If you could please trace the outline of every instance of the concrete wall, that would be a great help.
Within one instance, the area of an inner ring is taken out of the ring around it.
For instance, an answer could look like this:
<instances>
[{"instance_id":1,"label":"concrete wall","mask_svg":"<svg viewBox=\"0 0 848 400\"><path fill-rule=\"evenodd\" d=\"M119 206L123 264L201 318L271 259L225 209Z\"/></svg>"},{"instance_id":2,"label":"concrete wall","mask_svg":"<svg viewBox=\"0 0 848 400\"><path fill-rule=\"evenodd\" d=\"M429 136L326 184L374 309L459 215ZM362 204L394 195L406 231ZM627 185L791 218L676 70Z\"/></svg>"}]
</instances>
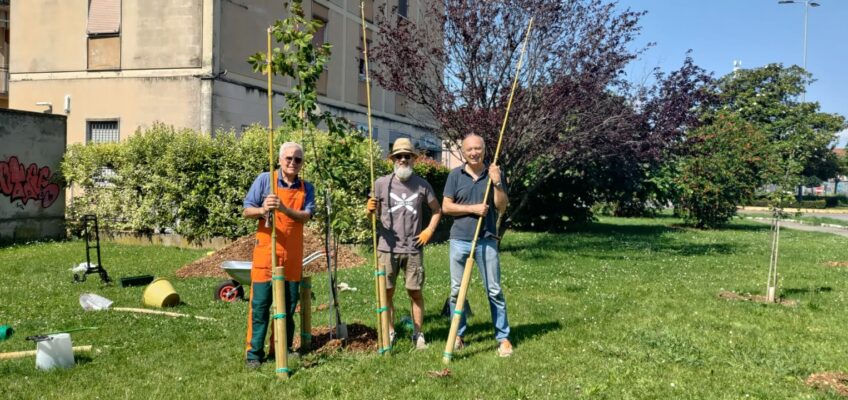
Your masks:
<instances>
[{"instance_id":1,"label":"concrete wall","mask_svg":"<svg viewBox=\"0 0 848 400\"><path fill-rule=\"evenodd\" d=\"M12 110L0 110L0 240L23 240L52 238L64 236L64 192L54 180L66 146L66 117Z\"/></svg>"},{"instance_id":2,"label":"concrete wall","mask_svg":"<svg viewBox=\"0 0 848 400\"><path fill-rule=\"evenodd\" d=\"M52 113L66 115L68 119L68 143L80 143L86 141L86 121L93 119L118 119L121 139L130 136L140 127L150 126L156 121L207 132L211 129L211 81L213 54L214 5L223 0L122 0L120 36L113 39L119 45L104 43L104 51L94 54L103 58L100 68L89 69L90 46L87 31L87 0L27 0L12 2L12 19L23 22L12 25L12 40L26 45L12 46L11 75L9 105L15 109L42 112L48 109L36 102L52 103ZM119 51L120 61L110 67L113 51ZM71 96L70 112L64 110L65 95Z\"/></svg>"},{"instance_id":3,"label":"concrete wall","mask_svg":"<svg viewBox=\"0 0 848 400\"><path fill-rule=\"evenodd\" d=\"M64 96L71 95L70 110L67 114L67 143L85 143L87 121L91 119L119 119L120 139L125 139L134 133L138 127L150 127L156 120L182 128L201 129L202 105L202 80L189 76L176 76L167 78L100 78L57 80L38 80L13 82L13 95L10 99L12 108L46 110L44 106L35 106L35 102L50 102L53 106L53 114L64 114Z\"/></svg>"},{"instance_id":4,"label":"concrete wall","mask_svg":"<svg viewBox=\"0 0 848 400\"><path fill-rule=\"evenodd\" d=\"M179 68L200 67L203 50L204 2L209 3L210 10L212 0L122 0L120 57L120 68L126 70L160 68ZM13 2L11 6L11 20L20 21L12 27L10 42L20 44L11 48L11 73L87 71L88 44L87 25L88 0L27 0Z\"/></svg>"},{"instance_id":5,"label":"concrete wall","mask_svg":"<svg viewBox=\"0 0 848 400\"><path fill-rule=\"evenodd\" d=\"M213 129L237 129L253 123L267 125L266 82L264 75L253 72L246 60L253 53L266 51L266 30L275 20L287 17L280 1L266 0L246 1L240 0L220 0L220 34L216 39L219 56L219 69L227 73L213 85L212 105ZM364 85L359 76L359 62L362 47L359 0L307 0L303 3L306 16L311 17L313 4L320 4L328 9L325 39L333 45L331 58L327 67L328 79L326 96L319 96L319 106L360 125L366 125L366 107L359 101L364 98ZM394 137L403 136L419 139L430 134L425 124L397 113L396 94L372 84L372 109L377 136L385 152ZM275 77L274 86L274 110L278 110L286 104L280 94L290 90L290 81ZM410 16L416 15L420 7L419 1L410 1ZM429 147L438 152L441 146L431 137ZM377 39L372 35L377 27L368 24L372 43ZM410 115L416 115L417 108L409 105ZM397 6L397 0L390 0L388 7ZM384 0L375 2L375 13L379 4L385 4Z\"/></svg>"},{"instance_id":6,"label":"concrete wall","mask_svg":"<svg viewBox=\"0 0 848 400\"><path fill-rule=\"evenodd\" d=\"M123 0L122 19L122 69L201 68L203 39L203 0Z\"/></svg>"}]
</instances>

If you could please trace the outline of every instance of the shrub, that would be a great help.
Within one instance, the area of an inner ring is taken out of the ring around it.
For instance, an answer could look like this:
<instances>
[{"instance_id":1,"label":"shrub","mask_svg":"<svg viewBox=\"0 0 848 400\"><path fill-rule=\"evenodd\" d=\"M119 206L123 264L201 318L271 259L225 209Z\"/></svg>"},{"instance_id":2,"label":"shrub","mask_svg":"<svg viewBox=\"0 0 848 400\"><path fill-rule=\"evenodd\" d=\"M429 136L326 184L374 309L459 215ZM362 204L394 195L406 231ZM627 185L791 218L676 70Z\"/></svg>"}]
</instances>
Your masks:
<instances>
[{"instance_id":1,"label":"shrub","mask_svg":"<svg viewBox=\"0 0 848 400\"><path fill-rule=\"evenodd\" d=\"M762 184L767 154L767 141L764 133L732 114L721 114L713 123L697 129L690 136L690 153L679 163L679 174L675 179L680 194L675 205L686 219L699 227L710 228L722 225L735 215L737 206L752 200L756 188Z\"/></svg>"},{"instance_id":2,"label":"shrub","mask_svg":"<svg viewBox=\"0 0 848 400\"><path fill-rule=\"evenodd\" d=\"M240 135L230 132L222 132L209 136L156 123L152 128L138 132L120 144L72 145L66 152L61 168L68 182L75 185L68 213L69 220L75 220L84 214L97 214L104 228L146 233L173 231L193 240L219 236L234 238L253 232L256 222L241 217L243 198L256 176L268 168L267 130L259 126L251 127ZM326 222L324 194L329 192L333 203L333 228L341 241L361 241L370 235L370 227L362 211L369 185L368 143L357 131L345 130L331 135L321 131L306 131L304 178L315 185L318 210L315 220L318 225ZM299 131L278 131L275 140L275 162L279 143L290 140L300 141L304 134ZM384 164L377 162L377 173L387 173Z\"/></svg>"}]
</instances>

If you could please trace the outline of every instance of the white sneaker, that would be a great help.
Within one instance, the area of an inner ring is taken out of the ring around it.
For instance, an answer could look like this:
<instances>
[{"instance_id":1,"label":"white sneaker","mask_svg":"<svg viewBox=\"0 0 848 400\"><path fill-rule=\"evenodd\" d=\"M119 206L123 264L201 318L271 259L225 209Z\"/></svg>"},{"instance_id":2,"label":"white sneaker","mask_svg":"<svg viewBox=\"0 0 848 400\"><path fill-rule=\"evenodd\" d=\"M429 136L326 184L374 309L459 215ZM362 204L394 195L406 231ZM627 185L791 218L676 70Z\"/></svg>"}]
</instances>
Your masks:
<instances>
[{"instance_id":1,"label":"white sneaker","mask_svg":"<svg viewBox=\"0 0 848 400\"><path fill-rule=\"evenodd\" d=\"M390 338L390 346L393 347L394 347L397 337L396 338L396 333L393 329L389 334Z\"/></svg>"},{"instance_id":2,"label":"white sneaker","mask_svg":"<svg viewBox=\"0 0 848 400\"><path fill-rule=\"evenodd\" d=\"M413 335L412 340L415 346L416 350L423 350L428 348L428 344L427 344L424 336L423 333L418 333Z\"/></svg>"}]
</instances>

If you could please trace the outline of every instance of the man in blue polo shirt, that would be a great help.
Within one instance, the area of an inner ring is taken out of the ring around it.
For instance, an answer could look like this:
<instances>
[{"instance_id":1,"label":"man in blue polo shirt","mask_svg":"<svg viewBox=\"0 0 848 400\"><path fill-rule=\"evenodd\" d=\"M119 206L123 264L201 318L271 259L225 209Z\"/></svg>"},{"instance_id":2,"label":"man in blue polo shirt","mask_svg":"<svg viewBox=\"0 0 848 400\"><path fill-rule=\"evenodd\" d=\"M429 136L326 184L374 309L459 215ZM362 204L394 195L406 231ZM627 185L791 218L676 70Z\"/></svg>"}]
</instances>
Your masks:
<instances>
[{"instance_id":1,"label":"man in blue polo shirt","mask_svg":"<svg viewBox=\"0 0 848 400\"><path fill-rule=\"evenodd\" d=\"M456 301L460 288L465 264L472 251L471 247L479 217L484 217L475 252L475 260L488 298L496 339L500 343L496 353L502 357L509 357L513 351L509 336L510 330L507 315L505 298L500 285L500 272L496 225L496 213L505 213L508 203L505 183L498 165L484 165L485 147L483 138L475 134L470 134L463 139L461 151L465 159L465 164L452 170L448 176L444 190L443 213L454 217L450 235L451 309L456 309ZM454 348L458 350L464 347L463 335L466 329L466 316L463 312L460 323ZM491 197L484 202L485 187L490 179L492 184Z\"/></svg>"}]
</instances>

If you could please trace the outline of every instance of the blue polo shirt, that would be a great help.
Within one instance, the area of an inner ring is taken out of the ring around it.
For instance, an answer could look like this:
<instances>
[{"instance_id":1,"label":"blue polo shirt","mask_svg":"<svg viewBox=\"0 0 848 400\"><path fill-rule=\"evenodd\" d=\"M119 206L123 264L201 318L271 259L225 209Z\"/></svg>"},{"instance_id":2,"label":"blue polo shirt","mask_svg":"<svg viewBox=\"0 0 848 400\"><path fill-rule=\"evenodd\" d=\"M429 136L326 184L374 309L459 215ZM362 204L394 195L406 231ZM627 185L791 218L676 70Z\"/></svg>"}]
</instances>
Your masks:
<instances>
[{"instance_id":1,"label":"blue polo shirt","mask_svg":"<svg viewBox=\"0 0 848 400\"><path fill-rule=\"evenodd\" d=\"M477 180L467 173L464 164L452 170L448 175L443 193L445 198L451 198L455 204L479 204L483 202L486 186L489 180L487 164ZM478 218L474 213L461 216L456 216L451 228L450 239L473 241ZM496 237L497 210L494 204L494 186L490 190L488 202L489 210L484 219L480 234L480 238ZM503 187L506 191L505 181ZM504 176L502 172L502 182Z\"/></svg>"},{"instance_id":2,"label":"blue polo shirt","mask_svg":"<svg viewBox=\"0 0 848 400\"><path fill-rule=\"evenodd\" d=\"M264 172L257 177L251 186L246 196L243 201L244 208L253 207L262 207L262 204L269 191L270 173ZM277 184L278 188L293 190L300 190L301 185L305 185L305 201L300 211L307 211L310 215L314 215L315 203L314 188L312 184L302 181L299 177L295 179L291 186L287 185L283 179L283 174L279 170L277 173L278 177Z\"/></svg>"}]
</instances>

